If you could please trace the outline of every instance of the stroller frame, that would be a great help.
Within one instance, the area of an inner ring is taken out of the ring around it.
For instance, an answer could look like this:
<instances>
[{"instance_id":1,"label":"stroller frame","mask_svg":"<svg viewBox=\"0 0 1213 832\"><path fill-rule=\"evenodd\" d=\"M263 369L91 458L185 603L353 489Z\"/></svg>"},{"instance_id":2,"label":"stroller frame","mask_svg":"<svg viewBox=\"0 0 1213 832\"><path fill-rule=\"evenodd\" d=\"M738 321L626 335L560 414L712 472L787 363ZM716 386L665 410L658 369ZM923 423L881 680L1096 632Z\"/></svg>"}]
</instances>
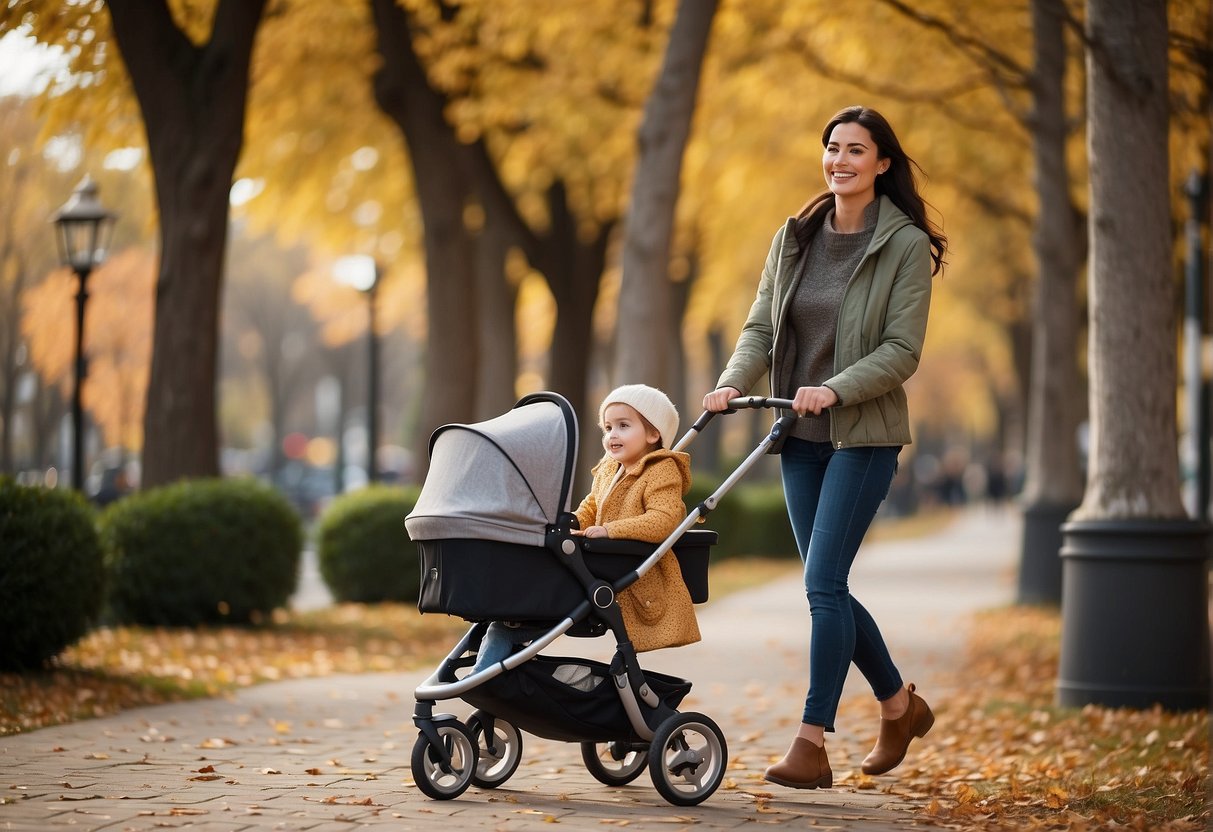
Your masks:
<instances>
[{"instance_id":1,"label":"stroller frame","mask_svg":"<svg viewBox=\"0 0 1213 832\"><path fill-rule=\"evenodd\" d=\"M616 596L655 566L695 524L699 523L789 428L797 416L785 414L776 419L770 431L713 493L691 509L679 526L634 568L613 582L593 574L585 562L586 538L572 533L577 517L564 510L544 531L544 547L570 571L585 595L556 625L501 661L459 679L455 672L472 665L489 622L475 621L436 669L416 690L413 720L420 732L413 753L413 777L419 788L434 800L458 797L470 785L491 789L505 782L516 769L521 757L521 728L478 709L464 726L454 714L434 712L438 701L464 697L491 680L538 657L548 646L580 624L590 627L590 634L613 633L617 648L608 670L609 680L618 695L633 737L581 737L583 759L594 778L609 785L622 785L636 778L647 765L659 794L674 805L696 805L711 796L722 781L727 758L725 739L716 724L701 714L681 712L657 694L641 666L624 624ZM730 400L726 413L759 408L791 409L791 400L750 396ZM685 449L717 414L705 411L676 443L673 450ZM541 393L522 398L515 407L535 401L552 401L571 408L559 394ZM604 742L618 768L608 768L598 747ZM702 738L702 746L693 748L685 738L687 731ZM691 684L676 697L679 702Z\"/></svg>"}]
</instances>

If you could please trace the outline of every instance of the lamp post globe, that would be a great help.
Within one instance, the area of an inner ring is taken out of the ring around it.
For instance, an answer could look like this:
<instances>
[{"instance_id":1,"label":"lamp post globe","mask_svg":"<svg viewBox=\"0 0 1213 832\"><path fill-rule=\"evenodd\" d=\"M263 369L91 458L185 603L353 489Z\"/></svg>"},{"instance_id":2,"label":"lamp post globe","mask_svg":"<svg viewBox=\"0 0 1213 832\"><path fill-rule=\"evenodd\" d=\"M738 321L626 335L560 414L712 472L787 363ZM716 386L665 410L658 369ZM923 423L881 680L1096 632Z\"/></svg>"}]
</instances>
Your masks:
<instances>
[{"instance_id":1,"label":"lamp post globe","mask_svg":"<svg viewBox=\"0 0 1213 832\"><path fill-rule=\"evenodd\" d=\"M87 280L93 269L103 263L116 216L101 205L96 183L86 175L63 206L57 211L52 219L57 228L57 236L62 262L73 270L77 277L76 308L76 332L72 410L72 435L71 482L75 491L83 491L84 475L82 386L88 371L83 350Z\"/></svg>"}]
</instances>

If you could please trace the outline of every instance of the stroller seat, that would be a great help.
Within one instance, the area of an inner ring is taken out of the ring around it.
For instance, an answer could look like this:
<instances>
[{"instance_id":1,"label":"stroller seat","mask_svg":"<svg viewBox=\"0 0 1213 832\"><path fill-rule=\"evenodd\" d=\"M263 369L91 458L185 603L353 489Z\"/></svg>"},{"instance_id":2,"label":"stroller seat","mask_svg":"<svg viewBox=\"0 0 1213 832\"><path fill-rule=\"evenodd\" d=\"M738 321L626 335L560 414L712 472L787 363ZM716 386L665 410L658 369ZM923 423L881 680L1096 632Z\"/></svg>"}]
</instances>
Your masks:
<instances>
[{"instance_id":1,"label":"stroller seat","mask_svg":"<svg viewBox=\"0 0 1213 832\"><path fill-rule=\"evenodd\" d=\"M571 572L556 560L556 556L545 547L469 538L453 538L417 541L421 572L419 608L422 613L446 613L471 621L502 620L532 622L559 620L584 593ZM615 585L657 548L656 543L598 538L583 541L585 564L592 574ZM708 573L711 546L717 542L717 533L709 530L687 530L672 548L693 603L705 603L709 598Z\"/></svg>"}]
</instances>

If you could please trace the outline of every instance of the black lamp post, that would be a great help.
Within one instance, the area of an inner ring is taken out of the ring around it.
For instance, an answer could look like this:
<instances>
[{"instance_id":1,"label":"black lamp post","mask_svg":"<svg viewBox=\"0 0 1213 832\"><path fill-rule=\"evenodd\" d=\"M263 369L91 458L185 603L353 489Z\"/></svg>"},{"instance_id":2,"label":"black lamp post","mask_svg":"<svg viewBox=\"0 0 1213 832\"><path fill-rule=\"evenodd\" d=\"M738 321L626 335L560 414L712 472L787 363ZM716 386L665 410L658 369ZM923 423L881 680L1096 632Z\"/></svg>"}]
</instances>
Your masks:
<instances>
[{"instance_id":1,"label":"black lamp post","mask_svg":"<svg viewBox=\"0 0 1213 832\"><path fill-rule=\"evenodd\" d=\"M379 265L373 257L366 255L351 255L339 259L334 267L334 275L338 281L357 289L365 294L368 300L368 342L367 461L367 476L369 482L376 482L379 478L376 461L376 453L379 443L378 407L379 395L379 347L376 331L376 300L380 274Z\"/></svg>"},{"instance_id":2,"label":"black lamp post","mask_svg":"<svg viewBox=\"0 0 1213 832\"><path fill-rule=\"evenodd\" d=\"M72 449L72 488L78 491L83 491L84 477L82 386L87 370L83 347L87 280L92 271L104 260L115 216L101 205L97 196L97 186L87 174L68 200L52 218L59 231L58 238L63 263L73 269L78 279L76 298L76 334L73 396L72 401L73 442Z\"/></svg>"}]
</instances>

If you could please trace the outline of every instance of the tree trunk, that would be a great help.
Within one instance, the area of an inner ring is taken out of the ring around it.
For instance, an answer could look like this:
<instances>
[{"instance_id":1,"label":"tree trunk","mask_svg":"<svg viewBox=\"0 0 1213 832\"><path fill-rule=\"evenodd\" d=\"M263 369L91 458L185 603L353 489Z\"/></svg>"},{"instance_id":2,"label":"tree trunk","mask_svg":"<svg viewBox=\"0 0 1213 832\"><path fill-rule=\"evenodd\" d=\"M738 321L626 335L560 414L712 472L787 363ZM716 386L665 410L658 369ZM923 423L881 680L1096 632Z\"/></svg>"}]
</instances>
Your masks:
<instances>
[{"instance_id":1,"label":"tree trunk","mask_svg":"<svg viewBox=\"0 0 1213 832\"><path fill-rule=\"evenodd\" d=\"M411 26L406 11L393 0L370 0L383 64L373 81L377 104L400 128L406 142L424 226L424 245L427 274L427 318L426 381L417 446L418 475L423 475L428 465L428 439L434 429L447 422L468 422L476 408L476 370L479 317L477 313L474 244L463 223L463 209L470 190L461 172L457 142L443 114L443 98L431 87L413 47Z\"/></svg>"},{"instance_id":2,"label":"tree trunk","mask_svg":"<svg viewBox=\"0 0 1213 832\"><path fill-rule=\"evenodd\" d=\"M1034 105L1031 126L1034 163L1034 184L1040 202L1032 240L1038 270L1033 303L1025 464L1024 515L1018 594L1020 603L1060 603L1062 570L1059 552L1062 542L1061 524L1082 499L1083 487L1077 432L1084 410L1078 367L1078 312L1077 283L1082 259L1081 224L1071 200L1066 148L1064 5L1062 0L1032 0L1034 68L1030 79Z\"/></svg>"},{"instance_id":3,"label":"tree trunk","mask_svg":"<svg viewBox=\"0 0 1213 832\"><path fill-rule=\"evenodd\" d=\"M605 265L607 246L615 225L614 221L602 222L593 238L584 241L578 230L578 219L569 208L564 180L557 179L548 190L547 201L550 225L544 234L535 233L519 214L516 204L502 182L482 139L464 148L461 155L469 181L485 207L488 223L521 249L532 265L543 274L556 305L556 320L549 354L550 358L546 388L566 396L580 415L582 469L587 470L598 457L597 429L587 415L596 412L597 401L590 401L588 387L588 367L593 339L592 318ZM587 448L595 454L592 458L586 456Z\"/></svg>"},{"instance_id":4,"label":"tree trunk","mask_svg":"<svg viewBox=\"0 0 1213 832\"><path fill-rule=\"evenodd\" d=\"M1084 410L1078 371L1078 313L1077 282L1082 255L1081 226L1070 196L1070 181L1066 160L1066 116L1064 98L1064 71L1066 56L1063 34L1063 0L1033 0L1032 7L1035 61L1032 83L1035 106L1032 130L1035 168L1034 183L1040 203L1033 236L1033 251L1039 269L1034 301L1026 463L1025 502L1078 505L1084 491L1076 435Z\"/></svg>"},{"instance_id":5,"label":"tree trunk","mask_svg":"<svg viewBox=\"0 0 1213 832\"><path fill-rule=\"evenodd\" d=\"M0 373L0 466L0 472L17 473L13 451L13 424L16 412L18 382L21 376L18 358L21 335L20 331L21 309L20 299L24 288L26 266L24 259L11 243L14 238L11 223L6 223L4 243L0 252L0 268L11 268L13 276L2 305L3 321L0 325L0 360L4 364ZM6 219L12 218L11 212L6 214Z\"/></svg>"},{"instance_id":6,"label":"tree trunk","mask_svg":"<svg viewBox=\"0 0 1213 832\"><path fill-rule=\"evenodd\" d=\"M593 238L583 242L577 232L577 219L570 209L563 181L557 180L549 190L547 202L551 219L550 228L544 236L535 238L530 255L533 263L544 275L557 307L556 319L549 355L548 387L568 398L579 416L579 451L574 490L579 495L589 490L591 467L602 457L601 434L597 422L598 401L589 392L589 368L593 337L593 313L600 289L608 242L615 224L603 223Z\"/></svg>"},{"instance_id":7,"label":"tree trunk","mask_svg":"<svg viewBox=\"0 0 1213 832\"><path fill-rule=\"evenodd\" d=\"M266 0L220 0L209 42L198 48L175 26L165 1L107 0L116 39L142 112L155 180L161 237L161 253L156 295L153 349L145 412L141 483L146 488L185 478L219 474L216 395L219 313L231 180L242 144L251 52Z\"/></svg>"},{"instance_id":8,"label":"tree trunk","mask_svg":"<svg viewBox=\"0 0 1213 832\"><path fill-rule=\"evenodd\" d=\"M1088 3L1088 92L1091 199L1090 240L1090 369L1091 453L1086 495L1074 519L1171 519L1184 517L1178 474L1176 410L1176 309L1171 259L1168 147L1167 25L1165 0L1101 0Z\"/></svg>"},{"instance_id":9,"label":"tree trunk","mask_svg":"<svg viewBox=\"0 0 1213 832\"><path fill-rule=\"evenodd\" d=\"M693 288L700 274L700 261L697 247L693 247L688 253L689 264L684 279L670 282L669 322L666 328L666 344L664 348L666 353L667 393L679 412L679 438L684 433L702 411L701 402L690 399L686 355L682 329Z\"/></svg>"},{"instance_id":10,"label":"tree trunk","mask_svg":"<svg viewBox=\"0 0 1213 832\"><path fill-rule=\"evenodd\" d=\"M663 388L667 385L663 331L669 324L668 264L680 179L682 159L694 111L701 69L718 0L680 0L661 72L646 106L638 137L639 153L626 225L622 261L622 280L619 303L617 378L625 383L646 383Z\"/></svg>"},{"instance_id":11,"label":"tree trunk","mask_svg":"<svg viewBox=\"0 0 1213 832\"><path fill-rule=\"evenodd\" d=\"M506 278L504 267L509 245L500 226L488 222L476 238L476 273L477 297L480 308L479 331L479 359L477 363L477 404L475 414L477 420L492 418L509 409L517 399L515 383L517 376L517 330L515 320L517 290Z\"/></svg>"}]
</instances>

